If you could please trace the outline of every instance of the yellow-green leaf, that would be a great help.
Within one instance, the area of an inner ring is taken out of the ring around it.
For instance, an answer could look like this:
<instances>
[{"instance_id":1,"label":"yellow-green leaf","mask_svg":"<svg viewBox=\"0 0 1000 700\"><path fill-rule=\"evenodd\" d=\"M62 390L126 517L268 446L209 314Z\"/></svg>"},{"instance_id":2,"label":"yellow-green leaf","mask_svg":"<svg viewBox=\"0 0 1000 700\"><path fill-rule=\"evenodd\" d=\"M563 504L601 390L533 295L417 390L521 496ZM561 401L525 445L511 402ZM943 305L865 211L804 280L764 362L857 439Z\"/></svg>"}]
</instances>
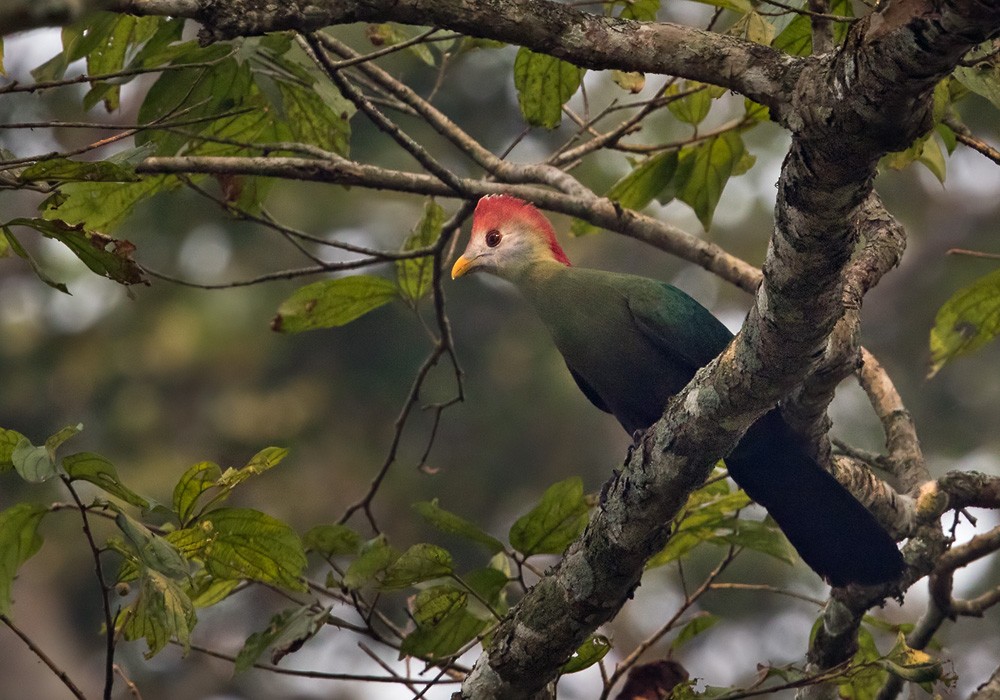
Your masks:
<instances>
[{"instance_id":1,"label":"yellow-green leaf","mask_svg":"<svg viewBox=\"0 0 1000 700\"><path fill-rule=\"evenodd\" d=\"M660 0L625 0L622 4L624 5L618 17L621 19L630 19L640 21L655 21L657 13L660 7Z\"/></svg>"},{"instance_id":2,"label":"yellow-green leaf","mask_svg":"<svg viewBox=\"0 0 1000 700\"><path fill-rule=\"evenodd\" d=\"M670 645L670 651L673 652L677 650L692 639L712 627L719 622L721 618L706 612L700 612L682 628L680 632Z\"/></svg>"},{"instance_id":3,"label":"yellow-green leaf","mask_svg":"<svg viewBox=\"0 0 1000 700\"><path fill-rule=\"evenodd\" d=\"M42 216L46 219L61 220L71 225L82 224L90 231L110 232L124 221L138 203L159 192L177 188L181 183L175 176L148 176L137 182L122 183L116 182L71 182L61 186L58 192L42 202Z\"/></svg>"},{"instance_id":4,"label":"yellow-green leaf","mask_svg":"<svg viewBox=\"0 0 1000 700\"><path fill-rule=\"evenodd\" d=\"M93 272L125 285L147 283L142 270L131 257L136 247L128 240L118 240L97 232L87 230L80 224L72 225L58 219L38 219L18 218L10 221L7 225L30 227L44 236L61 242Z\"/></svg>"},{"instance_id":5,"label":"yellow-green leaf","mask_svg":"<svg viewBox=\"0 0 1000 700\"><path fill-rule=\"evenodd\" d=\"M553 129L560 125L562 113L562 107L578 89L585 70L558 58L544 54L536 53L522 46L516 57L514 67L514 78L521 111L527 122L532 125Z\"/></svg>"},{"instance_id":6,"label":"yellow-green leaf","mask_svg":"<svg viewBox=\"0 0 1000 700\"><path fill-rule=\"evenodd\" d=\"M146 569L157 572L174 579L180 579L186 577L189 571L188 563L174 544L166 538L154 533L142 523L120 511L114 520L131 545L136 556Z\"/></svg>"},{"instance_id":7,"label":"yellow-green leaf","mask_svg":"<svg viewBox=\"0 0 1000 700\"><path fill-rule=\"evenodd\" d=\"M150 658L164 648L171 638L175 638L185 650L189 649L191 632L196 623L196 616L193 603L177 582L155 570L147 570L142 574L138 595L130 607L117 619L124 620L122 630L127 640L145 639L149 648L145 658Z\"/></svg>"},{"instance_id":8,"label":"yellow-green leaf","mask_svg":"<svg viewBox=\"0 0 1000 700\"><path fill-rule=\"evenodd\" d=\"M692 81L685 81L683 85L676 83L671 84L665 94L669 96L684 95L668 102L668 109L677 119L688 124L697 125L705 119L712 106L713 96L706 85Z\"/></svg>"},{"instance_id":9,"label":"yellow-green leaf","mask_svg":"<svg viewBox=\"0 0 1000 700\"><path fill-rule=\"evenodd\" d=\"M623 89L633 94L638 94L645 88L645 77L644 73L633 71L628 71L614 70L612 73L612 78L617 85Z\"/></svg>"},{"instance_id":10,"label":"yellow-green leaf","mask_svg":"<svg viewBox=\"0 0 1000 700\"><path fill-rule=\"evenodd\" d=\"M45 506L29 503L20 503L0 512L0 615L10 615L12 600L12 586L19 567L39 550L42 544L42 540L37 531L40 520L49 512Z\"/></svg>"},{"instance_id":11,"label":"yellow-green leaf","mask_svg":"<svg viewBox=\"0 0 1000 700\"><path fill-rule=\"evenodd\" d=\"M63 467L70 478L74 480L82 480L95 484L106 492L140 508L146 509L150 506L148 501L124 485L121 481L113 464L102 456L87 451L66 456L62 461Z\"/></svg>"},{"instance_id":12,"label":"yellow-green leaf","mask_svg":"<svg viewBox=\"0 0 1000 700\"><path fill-rule=\"evenodd\" d=\"M361 546L361 538L356 532L346 525L340 524L331 524L329 525L318 525L311 528L303 535L303 544L307 552L312 551L318 552L328 557L358 553Z\"/></svg>"},{"instance_id":13,"label":"yellow-green leaf","mask_svg":"<svg viewBox=\"0 0 1000 700\"><path fill-rule=\"evenodd\" d=\"M676 197L692 207L705 229L709 229L717 205L726 184L743 159L745 149L740 135L732 130L712 137L699 144L682 149L674 179Z\"/></svg>"},{"instance_id":14,"label":"yellow-green leaf","mask_svg":"<svg viewBox=\"0 0 1000 700\"><path fill-rule=\"evenodd\" d=\"M582 480L578 477L572 477L548 487L539 503L528 513L517 520L511 528L509 535L511 546L526 555L545 553L559 554L582 533L587 523L589 507L584 496Z\"/></svg>"},{"instance_id":15,"label":"yellow-green leaf","mask_svg":"<svg viewBox=\"0 0 1000 700\"><path fill-rule=\"evenodd\" d=\"M489 624L489 620L480 618L472 614L464 604L465 600L461 597L438 589L430 589L434 593L421 599L422 592L418 594L417 607L432 605L434 612L422 611L418 617L425 622L420 625L404 639L400 647L401 655L407 655L429 660L445 658L454 654L474 639ZM448 608L446 612L438 611L439 606Z\"/></svg>"},{"instance_id":16,"label":"yellow-green leaf","mask_svg":"<svg viewBox=\"0 0 1000 700\"><path fill-rule=\"evenodd\" d=\"M392 282L380 277L368 275L356 275L317 282L302 287L281 304L271 326L274 331L294 333L321 328L326 328L344 325L389 302L399 294L399 288Z\"/></svg>"},{"instance_id":17,"label":"yellow-green leaf","mask_svg":"<svg viewBox=\"0 0 1000 700\"><path fill-rule=\"evenodd\" d=\"M288 448L270 446L261 450L249 460L247 464L241 468L229 468L218 477L217 485L224 490L229 491L248 479L271 469L278 465L288 455Z\"/></svg>"},{"instance_id":18,"label":"yellow-green leaf","mask_svg":"<svg viewBox=\"0 0 1000 700\"><path fill-rule=\"evenodd\" d=\"M432 284L434 259L431 255L417 258L406 258L396 262L397 283L403 298L413 305L428 292ZM439 238L445 218L445 212L433 199L429 199L425 205L422 217L406 240L403 247L404 252L430 247Z\"/></svg>"},{"instance_id":19,"label":"yellow-green leaf","mask_svg":"<svg viewBox=\"0 0 1000 700\"><path fill-rule=\"evenodd\" d=\"M362 547L358 557L351 564L345 573L344 584L348 588L357 589L369 584L377 583L391 564L400 556L399 552L389 544L384 536L380 535L365 543Z\"/></svg>"},{"instance_id":20,"label":"yellow-green leaf","mask_svg":"<svg viewBox=\"0 0 1000 700\"><path fill-rule=\"evenodd\" d=\"M486 546L491 552L496 553L504 550L504 545L498 540L484 531L476 524L462 517L448 511L440 507L436 499L429 502L420 502L413 504L414 510L429 523L442 532L454 534Z\"/></svg>"},{"instance_id":21,"label":"yellow-green leaf","mask_svg":"<svg viewBox=\"0 0 1000 700\"><path fill-rule=\"evenodd\" d=\"M587 668L601 660L611 649L611 643L605 635L592 635L581 645L561 668L559 673L568 674L577 672Z\"/></svg>"},{"instance_id":22,"label":"yellow-green leaf","mask_svg":"<svg viewBox=\"0 0 1000 700\"><path fill-rule=\"evenodd\" d=\"M47 160L42 160L23 170L18 176L19 180L26 182L41 181L76 182L136 182L140 179L135 173L133 169L125 165L107 160L99 161L76 161L63 158L55 158Z\"/></svg>"},{"instance_id":23,"label":"yellow-green leaf","mask_svg":"<svg viewBox=\"0 0 1000 700\"><path fill-rule=\"evenodd\" d=\"M932 377L948 362L956 357L974 352L995 338L1000 332L1000 269L978 279L970 285L957 291L938 311L930 335L931 367L928 376Z\"/></svg>"},{"instance_id":24,"label":"yellow-green leaf","mask_svg":"<svg viewBox=\"0 0 1000 700\"><path fill-rule=\"evenodd\" d=\"M958 81L969 90L983 97L992 103L994 107L1000 109L1000 65L993 61L983 61L971 66L957 68L953 74Z\"/></svg>"},{"instance_id":25,"label":"yellow-green leaf","mask_svg":"<svg viewBox=\"0 0 1000 700\"><path fill-rule=\"evenodd\" d=\"M195 510L198 499L206 491L214 487L222 473L219 466L212 462L205 461L194 464L186 470L174 488L172 499L172 504L181 526L187 526L195 516Z\"/></svg>"},{"instance_id":26,"label":"yellow-green leaf","mask_svg":"<svg viewBox=\"0 0 1000 700\"><path fill-rule=\"evenodd\" d=\"M296 650L323 627L329 615L329 607L316 611L305 606L281 611L272 617L266 629L252 634L246 641L237 656L235 663L235 672L239 673L249 669L268 648L273 648L271 662L276 663L289 652Z\"/></svg>"},{"instance_id":27,"label":"yellow-green leaf","mask_svg":"<svg viewBox=\"0 0 1000 700\"><path fill-rule=\"evenodd\" d=\"M0 428L0 472L7 471L13 468L12 455L15 448L21 439L27 439L20 433L11 429Z\"/></svg>"},{"instance_id":28,"label":"yellow-green leaf","mask_svg":"<svg viewBox=\"0 0 1000 700\"><path fill-rule=\"evenodd\" d=\"M379 589L384 590L393 590L407 587L421 582L443 577L453 572L453 564L451 556L447 551L438 546L426 543L420 543L412 546L387 567L379 583Z\"/></svg>"},{"instance_id":29,"label":"yellow-green leaf","mask_svg":"<svg viewBox=\"0 0 1000 700\"><path fill-rule=\"evenodd\" d=\"M209 540L203 554L206 571L218 578L252 580L292 590L305 590L301 577L307 563L306 556L300 539L287 524L259 511L240 508L221 508L202 515L197 525L207 532Z\"/></svg>"}]
</instances>

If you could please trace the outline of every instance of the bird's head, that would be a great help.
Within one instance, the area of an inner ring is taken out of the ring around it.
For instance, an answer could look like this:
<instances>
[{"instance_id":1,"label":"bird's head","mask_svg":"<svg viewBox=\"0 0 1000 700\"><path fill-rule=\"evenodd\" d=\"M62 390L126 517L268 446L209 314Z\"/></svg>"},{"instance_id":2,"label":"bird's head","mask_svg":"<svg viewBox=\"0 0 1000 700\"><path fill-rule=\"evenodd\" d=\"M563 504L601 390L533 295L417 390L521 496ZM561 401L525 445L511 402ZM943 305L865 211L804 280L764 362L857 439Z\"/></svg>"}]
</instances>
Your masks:
<instances>
[{"instance_id":1,"label":"bird's head","mask_svg":"<svg viewBox=\"0 0 1000 700\"><path fill-rule=\"evenodd\" d=\"M531 265L544 261L556 262L568 266L570 262L557 241L551 224L532 204L511 196L502 194L484 196L479 202L474 213L471 238L464 252L456 261L452 269L452 279L471 272L485 271L512 281Z\"/></svg>"}]
</instances>

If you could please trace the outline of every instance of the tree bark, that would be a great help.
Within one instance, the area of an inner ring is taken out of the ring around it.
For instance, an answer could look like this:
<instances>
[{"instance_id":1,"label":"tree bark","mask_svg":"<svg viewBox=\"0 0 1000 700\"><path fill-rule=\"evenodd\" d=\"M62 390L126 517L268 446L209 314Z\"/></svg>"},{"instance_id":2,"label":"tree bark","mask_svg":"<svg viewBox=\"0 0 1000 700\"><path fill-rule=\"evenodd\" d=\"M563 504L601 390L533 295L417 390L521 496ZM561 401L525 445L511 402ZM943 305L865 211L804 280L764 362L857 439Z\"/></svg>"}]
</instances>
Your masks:
<instances>
[{"instance_id":1,"label":"tree bark","mask_svg":"<svg viewBox=\"0 0 1000 700\"><path fill-rule=\"evenodd\" d=\"M587 529L552 573L541 580L501 623L456 698L527 698L537 696L556 676L561 665L588 636L617 613L638 586L646 559L666 543L670 521L721 455L725 455L751 423L805 381L843 315L844 275L867 217L865 210L880 157L906 147L932 125L931 97L936 83L950 72L966 52L1000 32L1000 0L895 0L852 26L845 44L832 53L798 59L752 42L668 23L642 23L605 18L546 0L322 0L116 0L117 11L189 17L203 23L202 40L210 41L291 29L308 32L333 24L388 21L433 26L523 45L587 67L670 74L726 87L769 107L773 119L791 132L793 139L779 178L774 232L751 314L735 342L668 405L663 417L645 435L612 481ZM838 592L836 605L830 606L810 657L820 667L833 666L849 657L861 614L885 596L885 591ZM284 165L310 174L324 166L350 181L349 164L286 159ZM146 169L164 172L169 163L146 162ZM923 562L908 575L911 579L926 573Z\"/></svg>"}]
</instances>

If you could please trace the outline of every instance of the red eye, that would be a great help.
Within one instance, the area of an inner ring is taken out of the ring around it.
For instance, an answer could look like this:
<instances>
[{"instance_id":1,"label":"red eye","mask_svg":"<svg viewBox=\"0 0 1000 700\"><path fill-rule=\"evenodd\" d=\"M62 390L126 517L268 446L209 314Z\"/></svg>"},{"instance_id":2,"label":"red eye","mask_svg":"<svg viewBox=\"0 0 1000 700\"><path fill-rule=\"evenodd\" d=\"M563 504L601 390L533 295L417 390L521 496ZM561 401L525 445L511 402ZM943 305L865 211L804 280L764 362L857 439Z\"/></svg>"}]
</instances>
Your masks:
<instances>
[{"instance_id":1,"label":"red eye","mask_svg":"<svg viewBox=\"0 0 1000 700\"><path fill-rule=\"evenodd\" d=\"M491 248L498 246L502 239L502 234L496 229L490 229L485 235L485 241L487 246Z\"/></svg>"}]
</instances>

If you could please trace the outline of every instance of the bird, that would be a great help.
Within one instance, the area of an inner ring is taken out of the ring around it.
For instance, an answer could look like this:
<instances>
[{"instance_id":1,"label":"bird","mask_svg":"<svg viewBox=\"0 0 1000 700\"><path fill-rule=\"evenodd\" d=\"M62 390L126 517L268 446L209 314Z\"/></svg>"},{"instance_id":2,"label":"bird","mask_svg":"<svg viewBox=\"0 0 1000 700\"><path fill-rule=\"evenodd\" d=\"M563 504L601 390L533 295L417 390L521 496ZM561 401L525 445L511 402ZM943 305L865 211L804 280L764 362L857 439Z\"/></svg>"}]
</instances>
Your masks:
<instances>
[{"instance_id":1,"label":"bird","mask_svg":"<svg viewBox=\"0 0 1000 700\"><path fill-rule=\"evenodd\" d=\"M513 283L547 328L577 385L594 406L613 415L631 436L646 430L662 416L669 398L686 386L698 370L721 354L734 335L698 301L672 285L641 276L572 266L549 221L534 205L506 193L483 196L476 204L469 243L450 271L453 279L482 271ZM810 455L808 443L789 426L778 408L773 408L752 424L725 460L730 476L755 501L768 511L807 565L832 586L885 584L900 578L906 564L896 544L872 513Z\"/></svg>"}]
</instances>

